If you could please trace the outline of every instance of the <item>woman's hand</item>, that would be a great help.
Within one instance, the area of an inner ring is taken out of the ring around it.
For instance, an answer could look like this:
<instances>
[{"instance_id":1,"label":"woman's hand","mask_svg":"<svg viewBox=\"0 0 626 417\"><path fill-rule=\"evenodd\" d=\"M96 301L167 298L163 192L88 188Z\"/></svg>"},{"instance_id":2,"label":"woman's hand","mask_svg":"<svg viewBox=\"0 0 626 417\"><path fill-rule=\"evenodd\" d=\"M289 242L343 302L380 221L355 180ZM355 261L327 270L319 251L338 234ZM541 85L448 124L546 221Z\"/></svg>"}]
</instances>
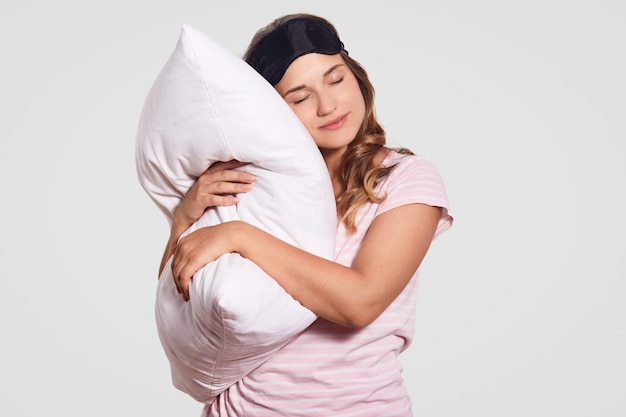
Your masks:
<instances>
[{"instance_id":1,"label":"woman's hand","mask_svg":"<svg viewBox=\"0 0 626 417\"><path fill-rule=\"evenodd\" d=\"M205 210L210 207L234 205L240 200L234 195L250 191L255 180L254 176L244 171L233 170L247 164L234 160L226 162L217 162L212 165L198 178L174 213L172 230L179 232L176 239L190 226L201 217Z\"/></svg>"},{"instance_id":2,"label":"woman's hand","mask_svg":"<svg viewBox=\"0 0 626 417\"><path fill-rule=\"evenodd\" d=\"M244 222L236 221L231 221L214 226L204 227L197 230L180 239L174 249L171 267L172 267L173 278L178 291L183 297L184 301L189 301L189 295L188 288L193 275L205 265L215 260L224 254L233 252L235 247L236 237L240 228L245 226Z\"/></svg>"},{"instance_id":3,"label":"woman's hand","mask_svg":"<svg viewBox=\"0 0 626 417\"><path fill-rule=\"evenodd\" d=\"M254 176L244 171L234 170L247 164L234 160L230 161L214 163L198 178L175 211L170 232L170 237L163 254L159 270L159 276L177 244L179 238L194 222L200 218L206 209L212 207L234 205L240 200L234 195L250 191L255 180Z\"/></svg>"}]
</instances>

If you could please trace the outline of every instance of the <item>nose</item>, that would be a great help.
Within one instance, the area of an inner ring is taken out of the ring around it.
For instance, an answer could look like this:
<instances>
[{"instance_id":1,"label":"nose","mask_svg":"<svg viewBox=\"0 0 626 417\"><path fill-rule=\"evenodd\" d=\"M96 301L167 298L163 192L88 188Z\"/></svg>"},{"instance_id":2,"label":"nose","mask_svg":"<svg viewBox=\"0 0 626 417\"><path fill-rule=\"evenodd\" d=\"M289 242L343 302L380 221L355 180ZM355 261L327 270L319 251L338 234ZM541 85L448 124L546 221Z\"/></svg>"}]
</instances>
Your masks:
<instances>
[{"instance_id":1,"label":"nose","mask_svg":"<svg viewBox=\"0 0 626 417\"><path fill-rule=\"evenodd\" d=\"M317 115L320 117L326 116L334 111L336 107L336 102L333 96L329 94L319 94L318 96L317 111Z\"/></svg>"}]
</instances>

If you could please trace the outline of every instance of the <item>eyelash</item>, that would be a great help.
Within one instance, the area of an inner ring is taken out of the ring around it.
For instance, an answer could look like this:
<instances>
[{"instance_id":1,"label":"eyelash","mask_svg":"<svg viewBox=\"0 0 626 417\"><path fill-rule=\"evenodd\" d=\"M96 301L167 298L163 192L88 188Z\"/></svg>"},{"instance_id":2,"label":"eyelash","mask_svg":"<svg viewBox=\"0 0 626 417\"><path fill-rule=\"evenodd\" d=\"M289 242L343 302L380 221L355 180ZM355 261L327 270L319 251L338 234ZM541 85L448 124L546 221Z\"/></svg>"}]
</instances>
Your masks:
<instances>
[{"instance_id":1,"label":"eyelash","mask_svg":"<svg viewBox=\"0 0 626 417\"><path fill-rule=\"evenodd\" d=\"M301 103L308 99L311 96L309 95L299 100L293 102L294 105L300 104ZM330 83L332 85L340 84L344 79L342 76L341 78L337 80Z\"/></svg>"},{"instance_id":2,"label":"eyelash","mask_svg":"<svg viewBox=\"0 0 626 417\"><path fill-rule=\"evenodd\" d=\"M299 104L303 102L307 99L308 99L309 96L307 96L299 100L295 101L294 100L294 104Z\"/></svg>"}]
</instances>

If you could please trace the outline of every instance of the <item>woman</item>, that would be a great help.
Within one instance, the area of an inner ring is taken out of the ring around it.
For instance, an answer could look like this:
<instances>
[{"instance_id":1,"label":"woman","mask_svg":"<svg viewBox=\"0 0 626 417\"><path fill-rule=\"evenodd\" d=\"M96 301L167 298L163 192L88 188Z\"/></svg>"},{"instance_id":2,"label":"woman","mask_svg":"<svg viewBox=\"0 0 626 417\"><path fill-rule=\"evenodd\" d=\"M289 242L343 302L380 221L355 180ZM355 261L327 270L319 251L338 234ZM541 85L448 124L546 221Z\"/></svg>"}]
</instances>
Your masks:
<instances>
[{"instance_id":1,"label":"woman","mask_svg":"<svg viewBox=\"0 0 626 417\"><path fill-rule=\"evenodd\" d=\"M193 274L203 266L225 253L236 252L256 263L298 301L320 317L309 328L265 363L226 391L204 410L204 416L265 415L312 416L316 415L387 416L411 416L411 402L403 383L398 355L410 345L413 334L418 269L433 239L452 225L445 189L436 168L428 161L406 150L394 150L385 146L385 134L375 117L373 88L363 68L349 56L332 24L317 16L300 14L284 16L257 32L243 58L271 83L293 110L315 141L326 162L335 193L338 215L336 261L320 258L290 245L251 225L238 221L200 229L179 240L179 236L210 206L236 204L235 194L250 191L255 179L248 173L233 169L245 165L237 161L215 164L200 177L176 211L162 266L173 252L172 270L179 292L188 301L188 286Z\"/></svg>"}]
</instances>

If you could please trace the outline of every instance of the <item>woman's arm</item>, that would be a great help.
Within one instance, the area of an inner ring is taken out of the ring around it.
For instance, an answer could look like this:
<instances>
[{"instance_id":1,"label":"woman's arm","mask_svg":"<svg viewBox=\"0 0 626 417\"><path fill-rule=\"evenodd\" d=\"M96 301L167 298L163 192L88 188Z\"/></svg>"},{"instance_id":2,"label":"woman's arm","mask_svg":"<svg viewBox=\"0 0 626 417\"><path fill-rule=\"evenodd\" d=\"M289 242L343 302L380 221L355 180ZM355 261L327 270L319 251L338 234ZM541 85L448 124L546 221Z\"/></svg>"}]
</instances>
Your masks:
<instances>
[{"instance_id":1,"label":"woman's arm","mask_svg":"<svg viewBox=\"0 0 626 417\"><path fill-rule=\"evenodd\" d=\"M172 267L175 281L182 294L188 301L188 285L195 272L224 253L237 252L256 263L298 301L318 315L339 324L356 327L363 327L375 320L403 290L419 266L427 251L433 238L441 213L439 208L420 204L411 204L392 209L378 216L373 222L351 267L347 267L314 255L288 244L257 228L246 223L238 221L200 229L181 239L175 249Z\"/></svg>"},{"instance_id":2,"label":"woman's arm","mask_svg":"<svg viewBox=\"0 0 626 417\"><path fill-rule=\"evenodd\" d=\"M233 195L250 191L255 180L255 176L243 171L233 170L247 164L233 160L226 162L218 162L211 165L196 181L175 211L170 231L170 236L164 251L159 269L159 277L165 265L172 254L180 236L197 220L201 217L205 210L210 207L234 205L240 200Z\"/></svg>"}]
</instances>

